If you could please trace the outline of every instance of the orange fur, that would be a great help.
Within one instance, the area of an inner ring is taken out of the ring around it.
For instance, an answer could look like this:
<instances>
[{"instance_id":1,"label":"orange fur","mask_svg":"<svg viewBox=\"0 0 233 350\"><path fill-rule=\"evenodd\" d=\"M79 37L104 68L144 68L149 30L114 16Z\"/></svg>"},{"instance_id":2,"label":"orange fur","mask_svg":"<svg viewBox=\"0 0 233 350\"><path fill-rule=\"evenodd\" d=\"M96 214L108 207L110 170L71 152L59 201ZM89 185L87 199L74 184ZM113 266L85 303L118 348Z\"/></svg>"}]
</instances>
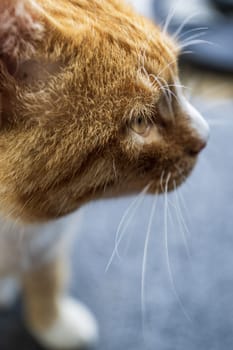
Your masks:
<instances>
[{"instance_id":1,"label":"orange fur","mask_svg":"<svg viewBox=\"0 0 233 350\"><path fill-rule=\"evenodd\" d=\"M153 193L163 191L166 186L171 190L174 182L178 185L183 182L194 166L198 153L205 143L191 123L187 111L182 107L174 85L178 77L176 44L155 25L137 14L128 6L118 0L2 0L0 4L0 213L5 216L3 223L10 217L23 222L39 222L57 218L73 211L88 201L102 197L117 196L140 191L149 183L148 190ZM87 343L97 331L89 316L89 334L85 328L87 317L80 308L69 307L64 311L63 294L63 275L60 268L59 252L55 251L50 261L33 261L34 266L29 266L29 270L22 272L26 317L29 327L40 342L53 346L62 340L67 345L80 345L82 341L75 335L86 336ZM32 235L41 231L32 225L27 227L27 232L32 229ZM11 227L1 233L9 236ZM41 249L50 249L45 242ZM70 325L70 316L77 318ZM16 226L16 233L20 236L20 229Z\"/></svg>"},{"instance_id":2,"label":"orange fur","mask_svg":"<svg viewBox=\"0 0 233 350\"><path fill-rule=\"evenodd\" d=\"M164 96L158 83L152 79L161 73L161 80L172 84L177 74L176 56L177 52L175 44L152 23L134 12L130 7L116 0L39 0L27 8L43 30L43 40L27 36L30 46L30 60L27 53L21 51L17 56L17 69L13 75L8 73L3 56L0 68L0 85L2 108L0 138L0 210L6 214L25 221L47 220L58 217L74 210L87 201L101 197L137 192L147 184L152 182L150 191L160 191L160 180L162 172L170 173L177 183L183 182L182 178L189 174L197 158L189 154L199 139L190 127L186 116L182 114L174 98L172 103L175 117L165 121L158 108ZM161 136L160 141L152 138L150 142L141 145L134 141L129 125L131 119L141 114L153 121L153 126ZM26 63L33 63L38 67L41 78L32 71L23 72ZM182 177L177 171L176 165L182 169ZM27 74L31 75L27 81Z\"/></svg>"}]
</instances>

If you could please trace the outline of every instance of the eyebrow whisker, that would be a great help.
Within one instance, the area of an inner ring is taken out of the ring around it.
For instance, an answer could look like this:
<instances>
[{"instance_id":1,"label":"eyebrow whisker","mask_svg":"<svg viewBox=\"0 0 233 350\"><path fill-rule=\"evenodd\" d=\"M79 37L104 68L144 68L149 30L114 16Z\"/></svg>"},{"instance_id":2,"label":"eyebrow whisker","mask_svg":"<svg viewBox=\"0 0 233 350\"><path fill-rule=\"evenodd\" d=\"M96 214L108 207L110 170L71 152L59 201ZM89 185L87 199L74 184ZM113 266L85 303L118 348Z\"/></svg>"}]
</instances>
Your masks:
<instances>
[{"instance_id":1,"label":"eyebrow whisker","mask_svg":"<svg viewBox=\"0 0 233 350\"><path fill-rule=\"evenodd\" d=\"M177 39L179 42L181 38L186 36L187 34L200 31L203 30L204 32L204 30L206 31L210 28L206 27L200 27L196 28L193 28L182 33L177 38Z\"/></svg>"},{"instance_id":2,"label":"eyebrow whisker","mask_svg":"<svg viewBox=\"0 0 233 350\"><path fill-rule=\"evenodd\" d=\"M199 32L201 33L197 33L193 35L192 35L189 37L188 37L181 41L180 42L184 44L185 43L197 38L201 38L200 37L205 35L207 33L205 32Z\"/></svg>"},{"instance_id":3,"label":"eyebrow whisker","mask_svg":"<svg viewBox=\"0 0 233 350\"><path fill-rule=\"evenodd\" d=\"M213 42L205 40L199 39L195 39L193 40L192 40L183 44L183 46L181 43L180 48L181 50L192 45L205 44L207 44L217 46L217 44Z\"/></svg>"},{"instance_id":4,"label":"eyebrow whisker","mask_svg":"<svg viewBox=\"0 0 233 350\"><path fill-rule=\"evenodd\" d=\"M189 21L198 15L199 15L199 12L197 12L195 13L190 15L185 18L178 28L172 35L173 39L177 39L182 30Z\"/></svg>"}]
</instances>

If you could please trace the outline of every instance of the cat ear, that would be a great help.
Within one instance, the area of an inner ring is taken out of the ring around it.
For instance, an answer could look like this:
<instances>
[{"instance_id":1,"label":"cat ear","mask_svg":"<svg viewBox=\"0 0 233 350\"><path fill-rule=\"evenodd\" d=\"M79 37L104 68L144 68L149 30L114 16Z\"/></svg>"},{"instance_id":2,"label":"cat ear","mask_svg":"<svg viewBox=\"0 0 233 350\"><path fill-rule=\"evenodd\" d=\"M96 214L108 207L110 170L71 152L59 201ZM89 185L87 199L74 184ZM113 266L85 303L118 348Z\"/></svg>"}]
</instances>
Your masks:
<instances>
[{"instance_id":1,"label":"cat ear","mask_svg":"<svg viewBox=\"0 0 233 350\"><path fill-rule=\"evenodd\" d=\"M4 101L9 101L9 96L14 96L15 92L15 84L21 63L23 61L31 58L35 51L35 46L37 42L42 40L43 36L43 27L40 21L40 8L36 2L36 0L0 0L0 127L2 126L4 118L12 113L9 113L9 102L5 103Z\"/></svg>"},{"instance_id":2,"label":"cat ear","mask_svg":"<svg viewBox=\"0 0 233 350\"><path fill-rule=\"evenodd\" d=\"M10 74L12 75L16 72L18 63L21 58L26 59L32 56L34 52L34 46L36 42L42 39L43 33L43 27L39 20L39 8L34 0L1 0L0 3L0 63L4 65Z\"/></svg>"}]
</instances>

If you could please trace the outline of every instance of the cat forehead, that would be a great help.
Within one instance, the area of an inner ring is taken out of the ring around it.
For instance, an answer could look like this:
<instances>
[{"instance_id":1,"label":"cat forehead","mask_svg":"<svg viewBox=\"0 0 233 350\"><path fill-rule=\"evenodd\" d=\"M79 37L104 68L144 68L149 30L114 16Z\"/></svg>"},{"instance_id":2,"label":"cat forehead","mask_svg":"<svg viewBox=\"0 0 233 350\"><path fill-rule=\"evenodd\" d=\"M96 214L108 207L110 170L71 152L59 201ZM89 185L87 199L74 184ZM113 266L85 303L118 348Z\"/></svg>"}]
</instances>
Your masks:
<instances>
[{"instance_id":1,"label":"cat forehead","mask_svg":"<svg viewBox=\"0 0 233 350\"><path fill-rule=\"evenodd\" d=\"M157 50L157 52L172 51L176 50L174 44L160 29L156 24L136 13L131 6L122 1L114 0L81 0L74 1L68 0L59 0L55 1L37 0L38 8L46 21L53 29L52 33L58 40L72 43L74 45L82 43L85 39L91 45L106 40L127 50L135 51L140 47L141 51L146 50L146 51Z\"/></svg>"}]
</instances>

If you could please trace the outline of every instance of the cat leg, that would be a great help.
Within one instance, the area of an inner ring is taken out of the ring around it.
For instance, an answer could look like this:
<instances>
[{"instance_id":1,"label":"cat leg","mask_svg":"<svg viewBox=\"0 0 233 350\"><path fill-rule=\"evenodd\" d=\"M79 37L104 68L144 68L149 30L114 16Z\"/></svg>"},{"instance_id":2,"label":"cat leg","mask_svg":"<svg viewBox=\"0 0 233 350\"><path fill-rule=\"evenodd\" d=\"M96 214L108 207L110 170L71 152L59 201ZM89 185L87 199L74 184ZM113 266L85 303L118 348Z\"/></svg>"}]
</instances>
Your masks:
<instances>
[{"instance_id":1,"label":"cat leg","mask_svg":"<svg viewBox=\"0 0 233 350\"><path fill-rule=\"evenodd\" d=\"M41 344L47 348L58 349L67 349L80 348L92 345L97 341L98 333L96 321L86 307L70 297L64 295L64 271L62 261L56 260L35 270L24 274L23 279L24 298L25 308L25 315L28 327L31 332Z\"/></svg>"}]
</instances>

